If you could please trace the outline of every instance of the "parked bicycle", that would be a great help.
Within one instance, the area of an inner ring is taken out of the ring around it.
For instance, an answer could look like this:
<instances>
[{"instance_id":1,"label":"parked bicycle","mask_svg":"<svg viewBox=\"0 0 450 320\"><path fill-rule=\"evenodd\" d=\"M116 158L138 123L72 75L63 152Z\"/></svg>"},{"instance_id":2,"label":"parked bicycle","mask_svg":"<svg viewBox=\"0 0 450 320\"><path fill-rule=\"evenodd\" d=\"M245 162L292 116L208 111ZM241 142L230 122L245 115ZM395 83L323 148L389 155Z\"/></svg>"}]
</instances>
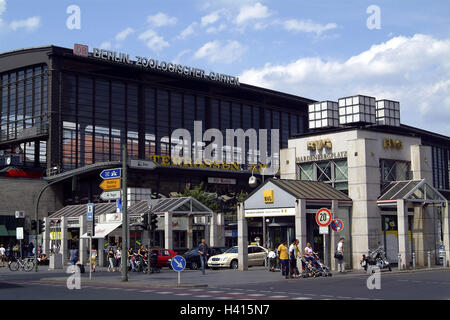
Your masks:
<instances>
[{"instance_id":1,"label":"parked bicycle","mask_svg":"<svg viewBox=\"0 0 450 320\"><path fill-rule=\"evenodd\" d=\"M35 265L33 260L29 258L26 259L18 258L17 259L9 264L9 269L12 271L17 271L20 269L21 269L27 272L32 271Z\"/></svg>"}]
</instances>

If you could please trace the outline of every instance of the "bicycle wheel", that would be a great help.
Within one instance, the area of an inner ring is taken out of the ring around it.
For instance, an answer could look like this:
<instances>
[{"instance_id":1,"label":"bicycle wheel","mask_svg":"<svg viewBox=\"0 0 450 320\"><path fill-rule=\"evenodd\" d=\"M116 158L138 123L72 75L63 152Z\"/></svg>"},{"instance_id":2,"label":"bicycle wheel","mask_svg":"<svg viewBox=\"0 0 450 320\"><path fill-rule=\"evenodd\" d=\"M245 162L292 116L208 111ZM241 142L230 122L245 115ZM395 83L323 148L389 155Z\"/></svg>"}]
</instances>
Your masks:
<instances>
[{"instance_id":1,"label":"bicycle wheel","mask_svg":"<svg viewBox=\"0 0 450 320\"><path fill-rule=\"evenodd\" d=\"M18 270L20 265L19 264L17 261L13 261L9 266L9 269L12 271L16 271Z\"/></svg>"},{"instance_id":2,"label":"bicycle wheel","mask_svg":"<svg viewBox=\"0 0 450 320\"><path fill-rule=\"evenodd\" d=\"M33 270L34 266L35 266L34 261L31 261L29 260L25 262L23 267L24 271L28 272L32 270Z\"/></svg>"}]
</instances>

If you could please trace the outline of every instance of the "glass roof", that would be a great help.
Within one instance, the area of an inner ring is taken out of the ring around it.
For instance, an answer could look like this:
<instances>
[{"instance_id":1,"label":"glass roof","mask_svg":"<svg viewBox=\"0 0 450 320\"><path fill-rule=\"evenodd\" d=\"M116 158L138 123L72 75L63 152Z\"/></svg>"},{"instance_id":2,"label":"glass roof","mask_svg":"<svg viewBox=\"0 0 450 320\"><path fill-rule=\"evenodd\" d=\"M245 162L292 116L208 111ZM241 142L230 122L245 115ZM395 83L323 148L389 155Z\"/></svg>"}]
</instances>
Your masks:
<instances>
[{"instance_id":1,"label":"glass roof","mask_svg":"<svg viewBox=\"0 0 450 320\"><path fill-rule=\"evenodd\" d=\"M391 182L382 192L382 193L378 199L378 201L392 201L400 199L417 202L442 202L446 200L436 189L429 184L428 184L425 179L422 180L415 180L403 181Z\"/></svg>"}]
</instances>

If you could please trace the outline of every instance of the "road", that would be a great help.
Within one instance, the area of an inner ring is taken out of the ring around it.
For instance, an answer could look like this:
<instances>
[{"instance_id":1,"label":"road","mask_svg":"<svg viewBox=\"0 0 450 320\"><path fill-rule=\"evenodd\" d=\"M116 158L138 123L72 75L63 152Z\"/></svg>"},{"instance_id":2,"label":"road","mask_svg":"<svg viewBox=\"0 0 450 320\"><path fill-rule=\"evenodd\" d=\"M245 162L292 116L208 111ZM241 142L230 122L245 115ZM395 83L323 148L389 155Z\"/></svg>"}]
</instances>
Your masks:
<instances>
[{"instance_id":1,"label":"road","mask_svg":"<svg viewBox=\"0 0 450 320\"><path fill-rule=\"evenodd\" d=\"M208 271L204 276L198 271L185 271L182 275L182 282L186 284L207 285L207 287L176 288L176 272L165 269L159 274L150 275L130 273L129 282L125 283L120 281L120 273L110 273L103 271L94 273L93 281L89 281L87 273L82 275L81 289L68 290L66 280L69 275L55 270L51 271L43 270L37 273L11 272L5 268L0 269L0 300L31 299L35 300L58 299L98 299L103 300L128 299L137 300L141 299L150 300L303 300L358 300L389 299L412 300L419 299L450 300L450 270L440 270L394 273L382 272L380 276L380 290L369 290L366 285L369 275L357 273L338 274L328 278L285 279L278 273L269 272L262 268L251 268L247 273L230 270Z\"/></svg>"}]
</instances>

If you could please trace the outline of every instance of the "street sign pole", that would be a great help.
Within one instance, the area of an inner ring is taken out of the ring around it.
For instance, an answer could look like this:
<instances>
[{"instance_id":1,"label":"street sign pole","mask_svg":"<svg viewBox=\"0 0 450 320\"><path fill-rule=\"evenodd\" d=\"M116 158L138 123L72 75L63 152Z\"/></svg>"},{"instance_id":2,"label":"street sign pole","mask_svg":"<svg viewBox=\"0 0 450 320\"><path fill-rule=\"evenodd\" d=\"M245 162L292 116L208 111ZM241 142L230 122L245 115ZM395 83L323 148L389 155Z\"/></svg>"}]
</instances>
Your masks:
<instances>
[{"instance_id":1,"label":"street sign pole","mask_svg":"<svg viewBox=\"0 0 450 320\"><path fill-rule=\"evenodd\" d=\"M128 245L127 240L128 236L127 209L127 145L123 143L122 148L122 167L123 165L122 172L122 211L122 260L121 258L122 266L122 281L127 283L128 279L128 271L127 262Z\"/></svg>"},{"instance_id":2,"label":"street sign pole","mask_svg":"<svg viewBox=\"0 0 450 320\"><path fill-rule=\"evenodd\" d=\"M181 283L181 273L182 272L178 271L178 287Z\"/></svg>"},{"instance_id":3,"label":"street sign pole","mask_svg":"<svg viewBox=\"0 0 450 320\"><path fill-rule=\"evenodd\" d=\"M90 281L92 278L92 236L90 236L89 239L90 239L90 243L89 247L90 247L88 258L89 258L89 266L90 270L89 277Z\"/></svg>"}]
</instances>

